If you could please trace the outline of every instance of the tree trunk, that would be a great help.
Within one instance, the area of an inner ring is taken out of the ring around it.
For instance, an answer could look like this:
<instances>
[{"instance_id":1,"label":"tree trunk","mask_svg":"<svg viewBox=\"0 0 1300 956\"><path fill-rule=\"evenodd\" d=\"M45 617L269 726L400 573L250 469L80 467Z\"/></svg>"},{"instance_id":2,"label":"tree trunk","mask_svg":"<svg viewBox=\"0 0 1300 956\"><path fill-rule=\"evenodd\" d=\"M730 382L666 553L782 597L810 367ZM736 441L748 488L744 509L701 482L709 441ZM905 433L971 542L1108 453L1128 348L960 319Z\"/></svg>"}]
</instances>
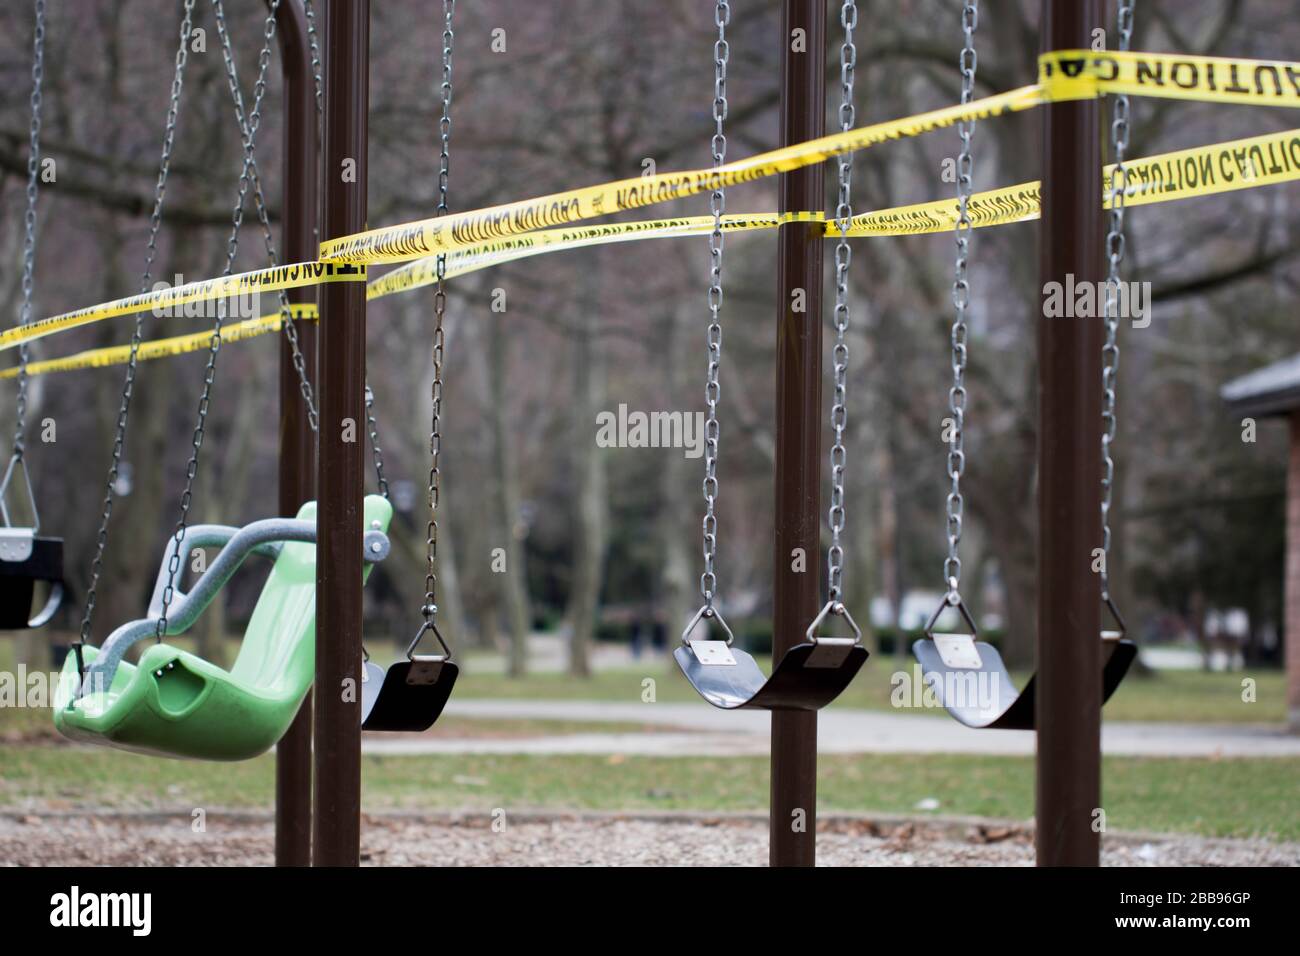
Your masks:
<instances>
[{"instance_id":1,"label":"tree trunk","mask_svg":"<svg viewBox=\"0 0 1300 956\"><path fill-rule=\"evenodd\" d=\"M687 496L687 458L670 450L659 474L659 518L658 525L662 558L659 583L659 605L651 619L651 626L662 620L667 646L671 651L694 610L692 606L694 598L691 561L692 555L689 528L690 505ZM663 353L667 358L665 369L667 394L674 400L687 393L686 368L680 354L685 326L691 310L680 304L668 311L664 327ZM667 657L669 669L675 672L677 668L670 653Z\"/></svg>"},{"instance_id":2,"label":"tree trunk","mask_svg":"<svg viewBox=\"0 0 1300 956\"><path fill-rule=\"evenodd\" d=\"M607 492L604 457L594 438L594 422L604 403L604 374L602 348L597 336L599 295L597 283L597 264L602 257L597 252L583 279L583 301L579 309L582 334L576 336L573 373L575 417L572 431L575 474L578 486L575 495L577 538L575 542L574 575L568 610L571 632L568 671L575 676L590 676L589 647L594 633L598 610L607 532Z\"/></svg>"},{"instance_id":3,"label":"tree trunk","mask_svg":"<svg viewBox=\"0 0 1300 956\"><path fill-rule=\"evenodd\" d=\"M498 547L504 550L504 567L497 563L499 556L493 548L491 569L497 582L509 644L507 672L510 677L523 677L527 667L527 642L531 626L525 569L524 528L521 521L519 486L509 422L509 347L510 341L505 314L493 313L489 325L489 405L492 431L494 482L499 530Z\"/></svg>"}]
</instances>

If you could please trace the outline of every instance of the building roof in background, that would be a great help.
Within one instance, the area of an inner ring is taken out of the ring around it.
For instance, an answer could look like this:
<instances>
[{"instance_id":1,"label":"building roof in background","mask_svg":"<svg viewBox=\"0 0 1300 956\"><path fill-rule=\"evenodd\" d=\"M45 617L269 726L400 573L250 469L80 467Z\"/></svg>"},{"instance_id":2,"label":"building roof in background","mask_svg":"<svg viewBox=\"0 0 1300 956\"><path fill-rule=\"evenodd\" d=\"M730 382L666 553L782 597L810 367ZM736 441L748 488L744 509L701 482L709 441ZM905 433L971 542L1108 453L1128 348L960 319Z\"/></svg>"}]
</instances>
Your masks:
<instances>
[{"instance_id":1,"label":"building roof in background","mask_svg":"<svg viewBox=\"0 0 1300 956\"><path fill-rule=\"evenodd\" d=\"M1300 408L1300 353L1258 369L1223 385L1220 390L1221 397L1234 411L1257 415L1272 415L1286 413Z\"/></svg>"}]
</instances>

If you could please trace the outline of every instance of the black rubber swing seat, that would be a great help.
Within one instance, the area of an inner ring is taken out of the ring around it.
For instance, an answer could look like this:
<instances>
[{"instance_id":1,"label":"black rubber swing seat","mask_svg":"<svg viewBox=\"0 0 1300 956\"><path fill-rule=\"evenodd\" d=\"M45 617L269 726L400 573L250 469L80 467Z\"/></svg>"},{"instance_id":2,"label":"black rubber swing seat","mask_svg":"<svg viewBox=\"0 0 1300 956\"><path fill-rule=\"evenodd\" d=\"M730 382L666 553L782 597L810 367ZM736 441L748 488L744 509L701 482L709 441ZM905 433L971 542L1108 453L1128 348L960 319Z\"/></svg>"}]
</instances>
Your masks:
<instances>
[{"instance_id":1,"label":"black rubber swing seat","mask_svg":"<svg viewBox=\"0 0 1300 956\"><path fill-rule=\"evenodd\" d=\"M857 638L810 637L782 655L770 678L766 677L750 654L731 645L731 633L721 618L716 617L730 639L723 641L685 641L674 652L674 658L687 679L702 698L719 709L819 710L832 702L848 687L870 654ZM809 629L810 635L826 614L825 610ZM702 616L698 615L687 628L688 635Z\"/></svg>"},{"instance_id":2,"label":"black rubber swing seat","mask_svg":"<svg viewBox=\"0 0 1300 956\"><path fill-rule=\"evenodd\" d=\"M62 604L64 594L63 573L63 539L36 536L28 529L0 528L0 630L14 630L43 627L52 618ZM42 608L34 614L32 610L35 586L39 581L49 584L48 595Z\"/></svg>"},{"instance_id":3,"label":"black rubber swing seat","mask_svg":"<svg viewBox=\"0 0 1300 956\"><path fill-rule=\"evenodd\" d=\"M391 665L386 672L374 664L365 663L366 674L363 689L363 730L391 732L419 732L429 729L437 720L451 695L458 673L458 665L450 659L437 663L418 659L413 661L403 660Z\"/></svg>"},{"instance_id":4,"label":"black rubber swing seat","mask_svg":"<svg viewBox=\"0 0 1300 956\"><path fill-rule=\"evenodd\" d=\"M362 710L362 729L368 731L393 732L421 732L430 728L441 714L453 690L459 670L435 625L426 621L408 647L406 659L394 663L385 671L367 659L363 663ZM422 637L431 631L441 646L443 653L438 655L419 655L414 652Z\"/></svg>"},{"instance_id":5,"label":"black rubber swing seat","mask_svg":"<svg viewBox=\"0 0 1300 956\"><path fill-rule=\"evenodd\" d=\"M921 666L924 680L934 691L947 711L963 725L977 729L1035 730L1035 680L1032 675L1022 691L1017 691L997 649L983 641L968 641L968 646L959 650L959 654L973 648L975 656L966 661L974 666L955 665L946 662L934 639L918 639L913 645L913 653ZM1103 635L1102 703L1108 701L1123 679L1137 655L1137 645L1110 633ZM958 635L937 635L941 638L952 638Z\"/></svg>"}]
</instances>

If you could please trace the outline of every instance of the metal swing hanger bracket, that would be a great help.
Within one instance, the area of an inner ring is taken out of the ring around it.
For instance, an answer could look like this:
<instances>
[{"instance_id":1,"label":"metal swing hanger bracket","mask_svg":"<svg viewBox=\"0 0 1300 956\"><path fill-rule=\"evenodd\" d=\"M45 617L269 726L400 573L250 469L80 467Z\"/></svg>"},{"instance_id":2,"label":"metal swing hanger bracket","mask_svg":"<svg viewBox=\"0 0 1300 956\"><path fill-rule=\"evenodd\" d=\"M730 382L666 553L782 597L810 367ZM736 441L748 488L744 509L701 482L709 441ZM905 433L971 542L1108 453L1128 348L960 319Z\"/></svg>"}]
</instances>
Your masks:
<instances>
[{"instance_id":1,"label":"metal swing hanger bracket","mask_svg":"<svg viewBox=\"0 0 1300 956\"><path fill-rule=\"evenodd\" d=\"M815 647L807 659L806 666L816 668L838 668L847 658L854 648L861 646L862 640L862 632L847 607L842 601L832 598L826 604L805 631L805 640ZM818 636L817 629L831 616L842 618L851 630L852 637L838 637Z\"/></svg>"},{"instance_id":2,"label":"metal swing hanger bracket","mask_svg":"<svg viewBox=\"0 0 1300 956\"><path fill-rule=\"evenodd\" d=\"M932 614L925 628L925 634L934 644L944 664L952 669L982 669L983 663L977 646L978 628L959 593L953 591L948 594ZM936 632L934 628L944 611L951 607L956 608L969 629L969 633L953 632Z\"/></svg>"},{"instance_id":3,"label":"metal swing hanger bracket","mask_svg":"<svg viewBox=\"0 0 1300 956\"><path fill-rule=\"evenodd\" d=\"M30 554L30 539L34 537L39 530L40 520L34 492L24 456L16 452L11 458L0 483L0 516L3 520L5 531L24 531L29 542L26 555L15 558L4 557L4 560L25 560ZM8 506L8 492L17 470L21 470L24 485L26 489L28 505L32 518L31 528L14 528Z\"/></svg>"},{"instance_id":4,"label":"metal swing hanger bracket","mask_svg":"<svg viewBox=\"0 0 1300 956\"><path fill-rule=\"evenodd\" d=\"M413 662L418 660L429 661L443 661L452 659L452 652L436 624L436 607L429 606L425 619L407 648L406 653L407 659ZM418 655L416 650L421 641L428 633L432 633L442 650L442 655Z\"/></svg>"},{"instance_id":5,"label":"metal swing hanger bracket","mask_svg":"<svg viewBox=\"0 0 1300 956\"><path fill-rule=\"evenodd\" d=\"M681 635L682 644L692 652L701 664L711 666L735 666L737 661L731 649L734 642L734 634L721 614L710 604L703 604L690 620ZM721 628L725 635L725 640L691 640L690 636L698 625L706 621L713 621Z\"/></svg>"},{"instance_id":6,"label":"metal swing hanger bracket","mask_svg":"<svg viewBox=\"0 0 1300 956\"><path fill-rule=\"evenodd\" d=\"M1116 625L1115 629L1108 629L1103 626L1101 633L1101 639L1105 642L1117 642L1124 639L1127 633L1127 624L1110 595L1106 593L1103 597L1104 608L1109 611Z\"/></svg>"}]
</instances>

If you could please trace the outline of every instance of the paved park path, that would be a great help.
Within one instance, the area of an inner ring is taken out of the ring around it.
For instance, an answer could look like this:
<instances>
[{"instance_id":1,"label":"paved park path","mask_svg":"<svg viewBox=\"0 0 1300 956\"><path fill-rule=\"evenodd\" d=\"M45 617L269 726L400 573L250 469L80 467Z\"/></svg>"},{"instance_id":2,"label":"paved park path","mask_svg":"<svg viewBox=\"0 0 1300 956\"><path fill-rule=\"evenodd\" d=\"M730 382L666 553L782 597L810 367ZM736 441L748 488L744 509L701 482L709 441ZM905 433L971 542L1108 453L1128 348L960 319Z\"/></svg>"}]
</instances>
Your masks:
<instances>
[{"instance_id":1,"label":"paved park path","mask_svg":"<svg viewBox=\"0 0 1300 956\"><path fill-rule=\"evenodd\" d=\"M592 701L453 700L445 713L459 717L635 723L653 724L658 732L634 733L594 732L507 739L444 739L416 735L366 736L362 748L369 753L401 755L457 753L562 754L620 754L644 756L717 756L768 754L770 717L766 712L717 710L704 703L635 703ZM918 715L831 707L820 714L818 744L820 753L946 753L1032 756L1035 743L1034 733L1022 731L975 731L939 715ZM1111 756L1260 757L1300 756L1300 736L1287 735L1282 729L1259 725L1194 725L1134 722L1106 722L1103 731L1103 751Z\"/></svg>"}]
</instances>

